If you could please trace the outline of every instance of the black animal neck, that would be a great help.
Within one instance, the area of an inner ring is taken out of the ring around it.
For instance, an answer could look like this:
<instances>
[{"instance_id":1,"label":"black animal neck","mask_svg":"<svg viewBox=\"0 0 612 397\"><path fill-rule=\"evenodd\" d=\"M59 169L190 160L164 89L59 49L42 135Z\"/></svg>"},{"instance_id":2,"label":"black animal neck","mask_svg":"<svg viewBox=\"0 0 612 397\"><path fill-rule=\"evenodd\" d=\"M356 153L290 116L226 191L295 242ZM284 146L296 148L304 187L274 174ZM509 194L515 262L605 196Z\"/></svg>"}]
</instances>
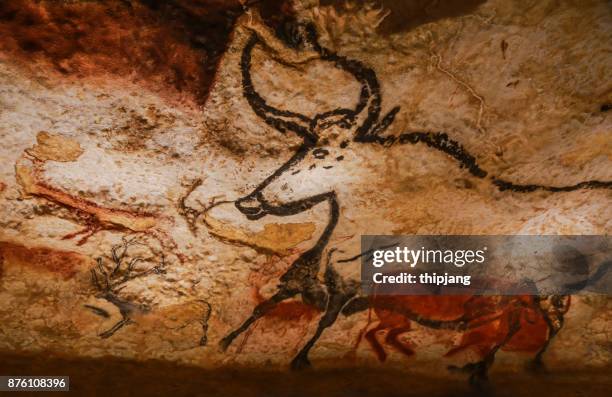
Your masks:
<instances>
[{"instance_id":1,"label":"black animal neck","mask_svg":"<svg viewBox=\"0 0 612 397\"><path fill-rule=\"evenodd\" d=\"M339 220L339 206L336 193L332 190L331 192L325 193L326 197L326 201L328 202L330 207L329 209L330 213L329 220L324 230L319 239L313 248L322 251L327 245Z\"/></svg>"}]
</instances>

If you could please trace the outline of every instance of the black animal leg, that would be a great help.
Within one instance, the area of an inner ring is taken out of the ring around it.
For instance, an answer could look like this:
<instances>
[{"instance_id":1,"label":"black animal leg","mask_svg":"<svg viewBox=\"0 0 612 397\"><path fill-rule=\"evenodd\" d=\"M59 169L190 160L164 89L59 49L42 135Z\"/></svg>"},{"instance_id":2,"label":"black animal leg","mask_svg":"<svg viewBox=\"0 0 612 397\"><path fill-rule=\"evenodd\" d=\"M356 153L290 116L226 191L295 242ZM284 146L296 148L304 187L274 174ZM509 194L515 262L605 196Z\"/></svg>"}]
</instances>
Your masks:
<instances>
[{"instance_id":1,"label":"black animal leg","mask_svg":"<svg viewBox=\"0 0 612 397\"><path fill-rule=\"evenodd\" d=\"M112 336L118 331L126 325L130 324L132 322L130 318L128 317L123 317L123 318L110 328L107 330L99 334L99 335L102 339L106 339Z\"/></svg>"},{"instance_id":2,"label":"black animal leg","mask_svg":"<svg viewBox=\"0 0 612 397\"><path fill-rule=\"evenodd\" d=\"M510 318L509 320L510 326L508 333L505 336L502 341L493 346L491 349L481 361L475 363L471 363L459 368L452 366L448 368L451 370L458 370L462 372L468 372L470 375L469 380L469 384L476 389L483 392L487 390L488 380L488 371L494 362L496 353L520 330L520 314L515 311L509 314Z\"/></svg>"},{"instance_id":3,"label":"black animal leg","mask_svg":"<svg viewBox=\"0 0 612 397\"><path fill-rule=\"evenodd\" d=\"M118 331L125 326L133 322L130 317L133 312L137 311L141 311L141 308L131 303L118 298L115 294L111 293L106 293L103 297L118 308L122 318L109 329L99 334L100 337L104 339L108 338L112 336Z\"/></svg>"},{"instance_id":4,"label":"black animal leg","mask_svg":"<svg viewBox=\"0 0 612 397\"><path fill-rule=\"evenodd\" d=\"M296 370L304 369L310 367L310 363L308 356L310 350L321 336L324 330L335 322L342 308L350 298L343 294L338 293L329 297L328 304L325 312L319 322L316 332L292 361L291 365L291 369Z\"/></svg>"},{"instance_id":5,"label":"black animal leg","mask_svg":"<svg viewBox=\"0 0 612 397\"><path fill-rule=\"evenodd\" d=\"M262 317L279 303L296 295L298 292L281 287L279 291L270 298L256 306L250 317L245 320L242 325L223 338L220 342L220 346L223 351L225 351L233 341L237 337L244 332L257 320Z\"/></svg>"},{"instance_id":6,"label":"black animal leg","mask_svg":"<svg viewBox=\"0 0 612 397\"><path fill-rule=\"evenodd\" d=\"M535 371L540 371L545 370L543 360L543 356L549 347L552 340L558 333L562 328L564 324L564 313L562 312L557 313L557 318L552 318L550 314L545 310L541 310L541 314L542 314L547 324L549 333L545 342L538 352L536 354L532 362L531 363L530 368ZM559 302L560 298L556 296L552 298ZM557 302L557 306L562 303Z\"/></svg>"},{"instance_id":7,"label":"black animal leg","mask_svg":"<svg viewBox=\"0 0 612 397\"><path fill-rule=\"evenodd\" d=\"M346 284L332 266L328 263L325 276L325 283L329 291L329 295L326 310L319 322L317 329L314 334L292 361L291 365L291 369L296 370L304 369L310 367L308 356L310 350L320 337L325 329L333 325L343 308L356 294L356 289L346 285Z\"/></svg>"}]
</instances>

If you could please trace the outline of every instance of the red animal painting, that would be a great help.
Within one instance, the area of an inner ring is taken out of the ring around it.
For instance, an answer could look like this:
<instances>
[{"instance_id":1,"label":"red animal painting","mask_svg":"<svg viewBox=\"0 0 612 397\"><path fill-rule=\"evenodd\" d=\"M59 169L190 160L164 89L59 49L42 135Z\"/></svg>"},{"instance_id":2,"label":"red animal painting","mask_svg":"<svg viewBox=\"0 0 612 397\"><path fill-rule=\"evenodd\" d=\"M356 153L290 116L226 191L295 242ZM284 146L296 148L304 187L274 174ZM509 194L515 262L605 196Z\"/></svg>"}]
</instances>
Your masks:
<instances>
[{"instance_id":1,"label":"red animal painting","mask_svg":"<svg viewBox=\"0 0 612 397\"><path fill-rule=\"evenodd\" d=\"M463 333L459 343L448 351L445 356L450 357L469 349L479 358L476 364L469 364L462 369L471 371L471 381L475 382L486 379L486 371L492 364L497 350L531 353L535 354L534 359L538 365L551 339L561 328L564 314L569 310L571 300L569 296L557 296L543 297L526 295L514 296L478 296L472 295L428 296L375 295L370 298L369 304L378 319L376 326L363 332L358 339L364 338L381 361L385 361L388 355L386 345L407 356L415 354L414 345L400 337L412 330L413 323L432 328L459 331ZM385 333L383 343L379 339L380 333Z\"/></svg>"}]
</instances>

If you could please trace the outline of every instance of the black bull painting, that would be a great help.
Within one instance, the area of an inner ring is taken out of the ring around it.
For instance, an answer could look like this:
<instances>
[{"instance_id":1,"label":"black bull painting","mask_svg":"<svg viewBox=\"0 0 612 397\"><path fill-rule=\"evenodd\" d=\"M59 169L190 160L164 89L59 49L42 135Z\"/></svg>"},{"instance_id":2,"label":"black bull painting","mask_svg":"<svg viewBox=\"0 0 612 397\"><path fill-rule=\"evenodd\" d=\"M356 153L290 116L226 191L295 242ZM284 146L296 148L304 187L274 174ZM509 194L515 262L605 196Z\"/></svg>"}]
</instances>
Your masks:
<instances>
[{"instance_id":1,"label":"black bull painting","mask_svg":"<svg viewBox=\"0 0 612 397\"><path fill-rule=\"evenodd\" d=\"M356 260L361 254L338 260L331 260L334 248L328 246L341 214L336 190L313 191L301 196L294 194L282 197L275 193L277 186L296 183L296 178L316 177L314 172L341 172L341 165L348 151L358 151L360 145L378 145L384 147L408 144L422 144L451 158L474 178L488 181L501 191L527 194L538 191L560 193L583 189L612 189L612 181L589 180L568 186L528 184L501 179L484 170L465 148L446 133L438 131L410 131L393 136L385 133L401 109L395 106L383 116L381 88L374 70L362 62L339 55L320 45L314 25L289 19L278 32L287 47L297 51L307 50L316 52L320 61L327 62L352 76L361 86L356 104L351 108L338 108L317 114L313 117L270 106L258 92L251 76L253 50L264 42L257 33L252 33L243 49L240 62L243 95L253 112L264 122L282 134L293 133L301 138L301 143L290 159L273 171L248 194L235 201L236 208L250 220L255 221L269 215L285 217L301 213L325 203L329 209L327 223L315 243L295 260L280 278L276 292L256 306L245 321L220 341L222 349L227 349L236 338L283 301L299 296L304 303L314 306L323 312L316 330L292 361L291 368L298 369L309 367L309 352L327 327L332 326L340 314L348 315L373 308L379 317L379 325L364 335L381 361L387 355L376 338L375 331L388 330L385 342L406 355L414 353L409 346L398 339L399 335L409 330L411 321L428 327L452 329L465 332L461 344L447 353L453 354L469 346L477 346L480 353L480 361L465 366L462 370L469 372L471 381L477 383L484 380L498 350L503 349L534 352L535 362L539 364L550 341L562 327L564 315L570 307L570 296L540 296L484 297L472 296L366 297L361 295L358 280L344 279L335 268L339 265ZM325 266L323 277L319 278L322 262ZM533 336L528 343L526 335Z\"/></svg>"}]
</instances>

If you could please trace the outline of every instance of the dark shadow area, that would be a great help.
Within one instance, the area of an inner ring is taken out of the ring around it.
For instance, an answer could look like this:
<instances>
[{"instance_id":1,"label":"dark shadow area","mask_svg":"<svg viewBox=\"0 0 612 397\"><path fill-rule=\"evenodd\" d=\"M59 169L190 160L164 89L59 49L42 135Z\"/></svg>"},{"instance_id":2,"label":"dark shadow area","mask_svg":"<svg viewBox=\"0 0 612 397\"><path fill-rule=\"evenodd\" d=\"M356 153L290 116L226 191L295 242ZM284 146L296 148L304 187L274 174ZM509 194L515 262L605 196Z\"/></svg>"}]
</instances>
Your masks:
<instances>
[{"instance_id":1,"label":"dark shadow area","mask_svg":"<svg viewBox=\"0 0 612 397\"><path fill-rule=\"evenodd\" d=\"M191 93L198 103L204 103L212 85L219 62L228 45L232 30L237 19L244 11L244 5L258 6L265 22L276 30L293 11L286 0L249 0L242 3L238 0L122 0L74 2L40 2L32 0L13 0L0 3L0 49L28 63L38 60L46 60L58 71L67 76L85 77L90 75L111 74L126 76L134 74L143 81L150 81L154 87L166 86L180 92ZM471 12L485 0L414 0L406 1L384 0L381 4L392 12L379 27L382 34L407 30L424 23ZM345 3L335 0L321 0L322 4L334 4L341 10Z\"/></svg>"},{"instance_id":2,"label":"dark shadow area","mask_svg":"<svg viewBox=\"0 0 612 397\"><path fill-rule=\"evenodd\" d=\"M54 69L67 76L84 77L93 75L112 74L124 76L135 75L139 79L152 82L153 87L166 87L193 95L197 102L204 103L208 95L220 59L228 44L231 31L238 16L244 11L238 0L159 1L155 0L61 1L40 2L31 0L12 0L0 3L0 49L27 64L40 60L49 62Z\"/></svg>"},{"instance_id":3,"label":"dark shadow area","mask_svg":"<svg viewBox=\"0 0 612 397\"><path fill-rule=\"evenodd\" d=\"M0 354L0 375L70 375L70 394L82 396L218 396L222 397L247 396L317 397L418 396L441 397L452 396L461 397L485 395L483 391L473 391L461 377L442 380L401 372L388 366L377 369L348 369L305 371L296 373L235 368L212 370L160 361L135 361L113 358L90 359L57 357L47 353L25 356L6 352ZM612 381L606 371L589 373L577 372L548 374L518 375L492 374L490 388L486 394L498 397L515 397L541 395L548 395L556 397L573 396L607 396L612 387ZM44 395L68 395L60 392L54 393L45 391ZM21 391L20 396L29 395Z\"/></svg>"}]
</instances>

